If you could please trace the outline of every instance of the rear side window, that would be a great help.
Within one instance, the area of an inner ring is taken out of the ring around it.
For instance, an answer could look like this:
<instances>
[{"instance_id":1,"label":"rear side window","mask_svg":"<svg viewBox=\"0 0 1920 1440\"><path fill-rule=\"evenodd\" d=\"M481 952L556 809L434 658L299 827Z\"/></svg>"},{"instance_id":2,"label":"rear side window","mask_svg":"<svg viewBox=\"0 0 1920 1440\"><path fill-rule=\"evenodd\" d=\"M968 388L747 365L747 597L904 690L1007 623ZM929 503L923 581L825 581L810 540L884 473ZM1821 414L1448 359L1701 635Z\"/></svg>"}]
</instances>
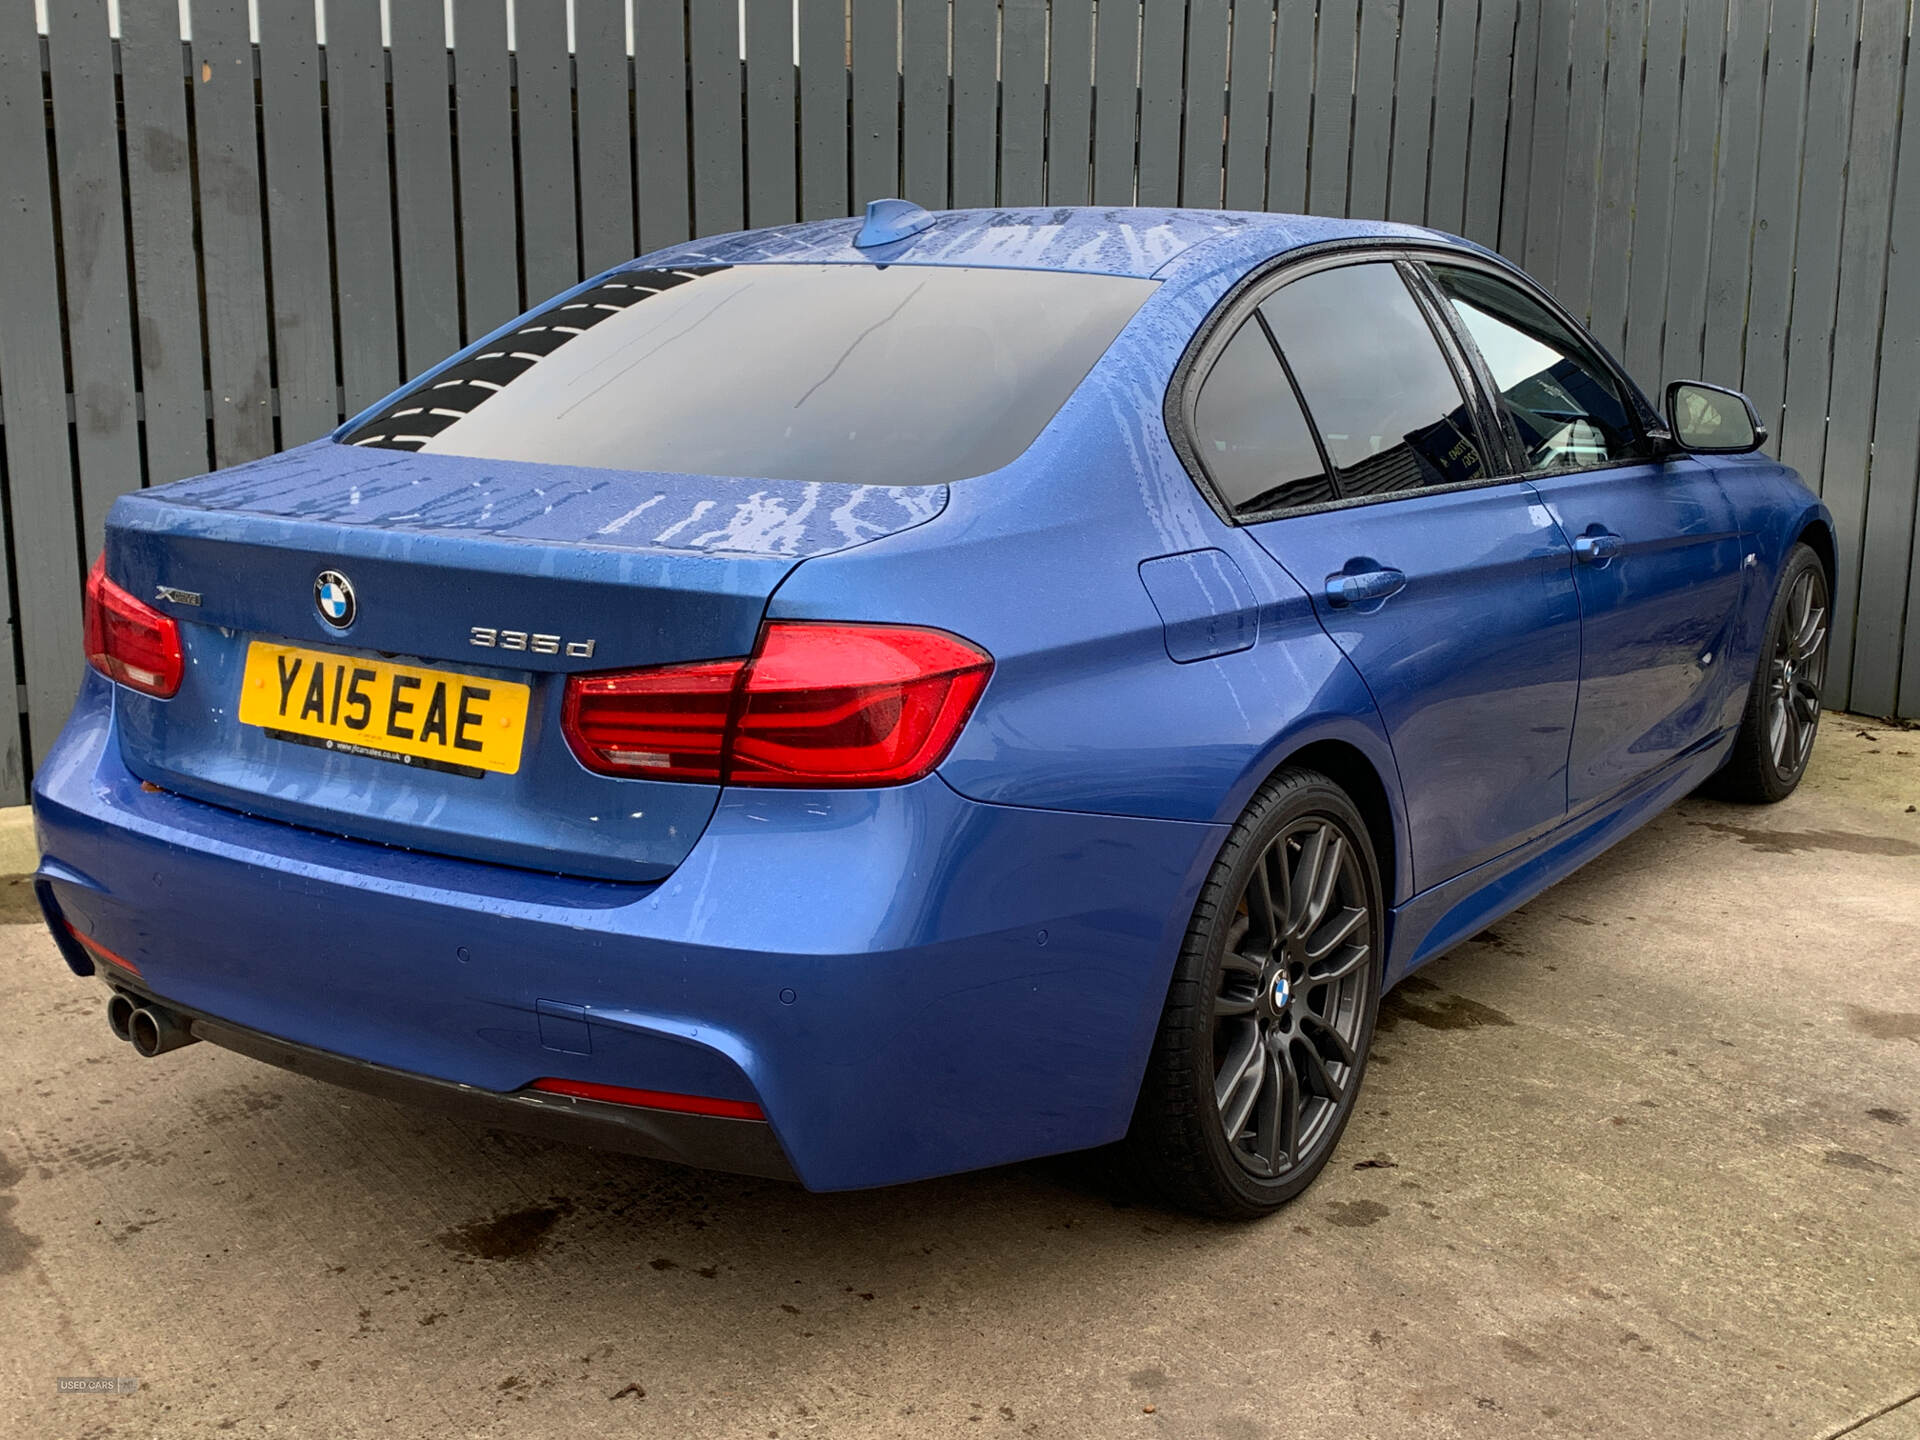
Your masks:
<instances>
[{"instance_id":1,"label":"rear side window","mask_svg":"<svg viewBox=\"0 0 1920 1440\"><path fill-rule=\"evenodd\" d=\"M409 390L345 437L347 443L476 457L622 469L879 485L941 484L1000 468L1030 445L1152 291L1156 282L1136 278L1011 269L831 264L628 270L528 318L512 332Z\"/></svg>"},{"instance_id":2,"label":"rear side window","mask_svg":"<svg viewBox=\"0 0 1920 1440\"><path fill-rule=\"evenodd\" d=\"M1335 469L1342 496L1369 495L1482 479L1489 471L1457 380L1425 318L1392 262L1374 262L1318 271L1288 282L1259 307L1296 378Z\"/></svg>"},{"instance_id":3,"label":"rear side window","mask_svg":"<svg viewBox=\"0 0 1920 1440\"><path fill-rule=\"evenodd\" d=\"M1618 383L1592 350L1542 304L1513 285L1476 269L1434 265L1430 271L1488 366L1502 404L1521 438L1529 474L1602 465L1646 457L1650 452Z\"/></svg>"},{"instance_id":4,"label":"rear side window","mask_svg":"<svg viewBox=\"0 0 1920 1440\"><path fill-rule=\"evenodd\" d=\"M1288 379L1257 315L1244 322L1208 371L1196 398L1193 430L1204 465L1227 506L1237 512L1253 512L1335 499L1321 456Z\"/></svg>"}]
</instances>

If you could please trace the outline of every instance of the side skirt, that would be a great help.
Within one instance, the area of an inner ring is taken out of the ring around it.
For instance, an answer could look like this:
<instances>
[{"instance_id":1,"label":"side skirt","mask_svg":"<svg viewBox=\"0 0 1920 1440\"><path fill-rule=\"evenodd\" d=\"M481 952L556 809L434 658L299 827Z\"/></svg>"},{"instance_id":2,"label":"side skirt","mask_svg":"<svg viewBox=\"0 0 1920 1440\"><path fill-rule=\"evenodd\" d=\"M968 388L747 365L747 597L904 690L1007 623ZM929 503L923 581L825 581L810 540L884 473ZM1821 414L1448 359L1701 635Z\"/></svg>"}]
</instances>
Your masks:
<instances>
[{"instance_id":1,"label":"side skirt","mask_svg":"<svg viewBox=\"0 0 1920 1440\"><path fill-rule=\"evenodd\" d=\"M1677 756L1623 794L1570 819L1536 839L1418 895L1393 911L1391 940L1385 978L1388 987L1518 907L1632 833L1709 778L1721 765L1736 733L1729 728Z\"/></svg>"}]
</instances>

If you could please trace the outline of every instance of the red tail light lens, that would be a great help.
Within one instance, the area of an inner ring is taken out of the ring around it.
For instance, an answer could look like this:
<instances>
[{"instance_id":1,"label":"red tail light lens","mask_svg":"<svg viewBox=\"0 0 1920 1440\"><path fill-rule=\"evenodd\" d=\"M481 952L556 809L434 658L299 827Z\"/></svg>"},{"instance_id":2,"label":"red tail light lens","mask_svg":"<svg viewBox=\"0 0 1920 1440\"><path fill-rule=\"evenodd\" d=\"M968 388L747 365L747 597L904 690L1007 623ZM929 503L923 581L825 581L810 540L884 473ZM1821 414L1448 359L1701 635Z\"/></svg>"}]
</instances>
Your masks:
<instances>
[{"instance_id":1,"label":"red tail light lens","mask_svg":"<svg viewBox=\"0 0 1920 1440\"><path fill-rule=\"evenodd\" d=\"M746 660L671 666L568 679L562 726L576 757L591 770L611 775L790 787L862 787L900 784L921 778L941 762L964 726L992 670L991 656L946 632L902 626L775 622L765 627L756 655Z\"/></svg>"},{"instance_id":2,"label":"red tail light lens","mask_svg":"<svg viewBox=\"0 0 1920 1440\"><path fill-rule=\"evenodd\" d=\"M117 683L157 698L170 698L177 693L183 676L184 662L177 622L138 600L106 576L103 555L96 560L87 579L84 596L84 646L89 664Z\"/></svg>"}]
</instances>

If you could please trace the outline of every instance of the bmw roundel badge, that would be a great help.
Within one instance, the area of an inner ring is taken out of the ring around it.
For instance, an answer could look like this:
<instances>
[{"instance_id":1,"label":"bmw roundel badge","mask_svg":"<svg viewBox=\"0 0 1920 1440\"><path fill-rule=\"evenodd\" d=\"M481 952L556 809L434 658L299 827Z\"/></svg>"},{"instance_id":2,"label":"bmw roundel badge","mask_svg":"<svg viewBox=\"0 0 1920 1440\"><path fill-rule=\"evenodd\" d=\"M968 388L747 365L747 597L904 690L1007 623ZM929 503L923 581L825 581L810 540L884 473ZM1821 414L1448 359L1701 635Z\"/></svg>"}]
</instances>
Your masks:
<instances>
[{"instance_id":1,"label":"bmw roundel badge","mask_svg":"<svg viewBox=\"0 0 1920 1440\"><path fill-rule=\"evenodd\" d=\"M356 615L357 605L354 590L349 580L338 571L324 570L315 578L314 599L321 618L335 629L344 629L351 625Z\"/></svg>"}]
</instances>

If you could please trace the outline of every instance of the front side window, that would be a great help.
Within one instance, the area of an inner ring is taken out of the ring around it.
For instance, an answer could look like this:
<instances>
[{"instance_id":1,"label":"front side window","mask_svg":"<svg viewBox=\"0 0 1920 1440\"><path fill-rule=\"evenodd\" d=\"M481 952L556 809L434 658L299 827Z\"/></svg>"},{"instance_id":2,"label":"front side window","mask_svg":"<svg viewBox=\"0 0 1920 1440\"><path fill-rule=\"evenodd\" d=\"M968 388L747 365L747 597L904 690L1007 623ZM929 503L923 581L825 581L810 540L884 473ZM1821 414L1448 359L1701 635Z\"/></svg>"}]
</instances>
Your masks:
<instances>
[{"instance_id":1,"label":"front side window","mask_svg":"<svg viewBox=\"0 0 1920 1440\"><path fill-rule=\"evenodd\" d=\"M1545 306L1509 282L1472 267L1433 266L1430 271L1485 361L1502 404L1520 436L1528 474L1585 468L1647 457L1650 452L1628 402L1614 376L1593 351Z\"/></svg>"},{"instance_id":2,"label":"front side window","mask_svg":"<svg viewBox=\"0 0 1920 1440\"><path fill-rule=\"evenodd\" d=\"M1008 465L1034 441L1157 284L1133 277L978 267L756 264L619 271L585 292L557 301L393 400L342 438L348 443L501 460L754 478L881 485L944 484Z\"/></svg>"},{"instance_id":3,"label":"front side window","mask_svg":"<svg viewBox=\"0 0 1920 1440\"><path fill-rule=\"evenodd\" d=\"M1295 378L1336 470L1342 496L1372 495L1482 479L1491 474L1455 375L1424 316L1393 263L1381 261L1317 271L1287 283L1260 306Z\"/></svg>"},{"instance_id":4,"label":"front side window","mask_svg":"<svg viewBox=\"0 0 1920 1440\"><path fill-rule=\"evenodd\" d=\"M1228 508L1239 514L1326 501L1336 498L1323 461L1290 384L1257 315L1245 320L1210 368L1196 398L1193 431L1203 462Z\"/></svg>"}]
</instances>

